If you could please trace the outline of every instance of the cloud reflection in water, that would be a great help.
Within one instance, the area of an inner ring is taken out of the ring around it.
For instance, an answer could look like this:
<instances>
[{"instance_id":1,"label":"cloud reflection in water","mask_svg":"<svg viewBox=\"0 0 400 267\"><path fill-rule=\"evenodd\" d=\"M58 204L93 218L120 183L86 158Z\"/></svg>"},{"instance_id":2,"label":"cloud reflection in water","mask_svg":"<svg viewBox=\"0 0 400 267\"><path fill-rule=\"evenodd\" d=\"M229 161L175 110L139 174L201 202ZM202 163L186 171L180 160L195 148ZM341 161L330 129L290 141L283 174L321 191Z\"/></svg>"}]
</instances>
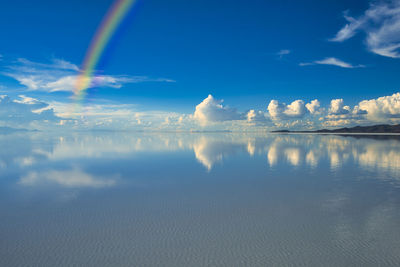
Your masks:
<instances>
[{"instance_id":1,"label":"cloud reflection in water","mask_svg":"<svg viewBox=\"0 0 400 267\"><path fill-rule=\"evenodd\" d=\"M116 177L121 176L117 168L112 169L113 173L102 177L85 166L89 161L94 162L108 160L128 159L146 153L170 153L182 151L192 151L197 161L204 166L207 171L211 171L217 163L222 164L226 160L240 154L246 154L250 157L257 155L265 157L267 166L273 168L278 165L295 167L304 166L315 168L327 161L333 171L342 168L348 161L363 169L390 173L395 179L399 178L400 170L400 141L395 137L375 139L370 136L359 136L355 137L334 135L248 134L225 133L207 134L194 133L188 134L158 133L85 133L58 136L42 133L26 133L14 135L0 135L0 142L2 149L0 153L0 168L5 176L8 170L18 170L20 175L19 184L32 186L43 183L69 187L91 187L95 188L112 186L116 184Z\"/></svg>"}]
</instances>

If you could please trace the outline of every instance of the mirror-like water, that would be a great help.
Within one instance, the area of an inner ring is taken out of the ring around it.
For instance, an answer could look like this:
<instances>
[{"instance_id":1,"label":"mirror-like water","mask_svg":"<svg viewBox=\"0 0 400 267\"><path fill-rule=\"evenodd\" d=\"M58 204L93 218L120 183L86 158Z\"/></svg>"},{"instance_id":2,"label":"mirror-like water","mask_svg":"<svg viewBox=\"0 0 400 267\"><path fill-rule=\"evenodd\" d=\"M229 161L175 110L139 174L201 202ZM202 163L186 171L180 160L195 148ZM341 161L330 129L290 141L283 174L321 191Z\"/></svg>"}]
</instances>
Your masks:
<instances>
[{"instance_id":1,"label":"mirror-like water","mask_svg":"<svg viewBox=\"0 0 400 267\"><path fill-rule=\"evenodd\" d=\"M40 133L0 134L0 266L69 266L73 265L94 266L245 266L287 265L320 266L357 265L361 266L400 265L400 139L395 136L355 136L280 134L243 134L221 133L212 134L126 133L79 133L60 135Z\"/></svg>"}]
</instances>

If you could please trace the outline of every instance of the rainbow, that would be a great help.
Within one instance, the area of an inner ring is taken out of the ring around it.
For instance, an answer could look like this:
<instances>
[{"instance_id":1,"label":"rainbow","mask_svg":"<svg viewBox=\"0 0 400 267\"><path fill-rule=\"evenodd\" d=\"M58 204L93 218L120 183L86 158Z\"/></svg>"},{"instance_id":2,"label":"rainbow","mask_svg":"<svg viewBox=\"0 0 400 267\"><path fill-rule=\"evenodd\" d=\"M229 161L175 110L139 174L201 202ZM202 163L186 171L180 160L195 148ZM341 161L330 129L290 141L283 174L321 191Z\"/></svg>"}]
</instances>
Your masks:
<instances>
[{"instance_id":1,"label":"rainbow","mask_svg":"<svg viewBox=\"0 0 400 267\"><path fill-rule=\"evenodd\" d=\"M114 33L123 20L126 15L135 2L138 2L135 0L115 0L115 1L106 14L96 32L87 51L82 65L81 72L77 79L75 87L75 97L78 102L82 101L86 94L87 89L91 86L95 69L106 47Z\"/></svg>"}]
</instances>

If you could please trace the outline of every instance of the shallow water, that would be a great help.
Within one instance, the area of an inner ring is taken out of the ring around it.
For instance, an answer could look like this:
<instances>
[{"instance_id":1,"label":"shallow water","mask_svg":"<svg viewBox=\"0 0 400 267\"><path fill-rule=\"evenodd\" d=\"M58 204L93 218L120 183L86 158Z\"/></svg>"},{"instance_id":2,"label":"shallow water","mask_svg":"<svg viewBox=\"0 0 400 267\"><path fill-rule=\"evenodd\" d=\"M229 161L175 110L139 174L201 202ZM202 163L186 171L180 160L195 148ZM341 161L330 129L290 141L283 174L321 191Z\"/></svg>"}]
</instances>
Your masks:
<instances>
[{"instance_id":1,"label":"shallow water","mask_svg":"<svg viewBox=\"0 0 400 267\"><path fill-rule=\"evenodd\" d=\"M400 140L396 137L281 134L243 134L221 133L216 134L122 133L98 133L49 134L37 133L0 134L0 266L265 266L354 266L400 266Z\"/></svg>"}]
</instances>

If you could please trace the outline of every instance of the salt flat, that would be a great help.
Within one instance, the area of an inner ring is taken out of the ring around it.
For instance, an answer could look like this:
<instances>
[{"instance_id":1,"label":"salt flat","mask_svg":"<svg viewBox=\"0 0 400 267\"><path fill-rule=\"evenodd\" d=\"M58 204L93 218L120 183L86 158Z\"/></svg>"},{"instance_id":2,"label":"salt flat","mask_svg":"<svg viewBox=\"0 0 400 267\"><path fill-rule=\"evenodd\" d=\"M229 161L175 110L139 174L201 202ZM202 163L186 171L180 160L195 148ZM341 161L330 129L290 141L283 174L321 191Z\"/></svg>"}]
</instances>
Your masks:
<instances>
[{"instance_id":1,"label":"salt flat","mask_svg":"<svg viewBox=\"0 0 400 267\"><path fill-rule=\"evenodd\" d=\"M397 137L349 136L306 134L172 133L76 133L56 134L35 132L35 133L0 134L0 266L9 266L268 266L296 265L309 266L357 266L400 265L400 141Z\"/></svg>"}]
</instances>

